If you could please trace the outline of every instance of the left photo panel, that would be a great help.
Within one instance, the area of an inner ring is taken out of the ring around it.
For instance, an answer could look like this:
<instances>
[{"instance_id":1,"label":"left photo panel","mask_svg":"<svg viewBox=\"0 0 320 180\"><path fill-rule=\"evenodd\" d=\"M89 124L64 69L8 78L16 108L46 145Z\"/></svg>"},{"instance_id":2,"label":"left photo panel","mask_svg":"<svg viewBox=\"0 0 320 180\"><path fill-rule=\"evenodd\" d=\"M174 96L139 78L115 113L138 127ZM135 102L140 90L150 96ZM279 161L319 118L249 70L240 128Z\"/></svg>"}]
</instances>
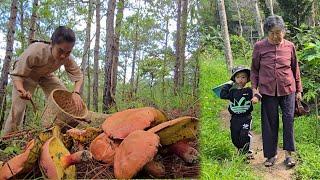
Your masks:
<instances>
[{"instance_id":1,"label":"left photo panel","mask_svg":"<svg viewBox=\"0 0 320 180\"><path fill-rule=\"evenodd\" d=\"M75 1L3 0L0 6L0 63L1 70L0 85L0 179L160 179L190 178L195 179L200 178L199 117L199 55L201 51L197 0L156 0L152 1L134 0L95 0Z\"/></svg>"}]
</instances>

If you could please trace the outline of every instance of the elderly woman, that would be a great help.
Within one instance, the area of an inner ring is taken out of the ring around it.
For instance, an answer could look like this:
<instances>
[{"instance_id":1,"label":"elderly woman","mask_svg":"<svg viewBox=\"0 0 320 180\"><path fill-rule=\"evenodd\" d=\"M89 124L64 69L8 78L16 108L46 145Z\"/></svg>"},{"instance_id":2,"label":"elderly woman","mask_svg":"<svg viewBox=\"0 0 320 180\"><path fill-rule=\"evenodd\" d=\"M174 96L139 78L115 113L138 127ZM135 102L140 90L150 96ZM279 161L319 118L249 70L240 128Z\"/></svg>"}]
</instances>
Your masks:
<instances>
[{"instance_id":1,"label":"elderly woman","mask_svg":"<svg viewBox=\"0 0 320 180\"><path fill-rule=\"evenodd\" d=\"M274 15L267 18L264 24L264 29L268 36L264 39L257 42L254 47L251 70L251 77L253 93L262 97L261 102L262 133L264 157L268 159L264 163L266 167L273 166L277 158L277 150L279 123L279 114L278 107L280 106L282 112L283 132L283 149L285 150L286 154L284 162L288 167L292 167L296 164L290 154L295 151L294 138L294 119L295 99L302 100L302 89L299 66L296 56L296 52L294 44L284 38L285 34L285 25L282 17ZM253 103L257 103L258 99L255 95L252 100Z\"/></svg>"}]
</instances>

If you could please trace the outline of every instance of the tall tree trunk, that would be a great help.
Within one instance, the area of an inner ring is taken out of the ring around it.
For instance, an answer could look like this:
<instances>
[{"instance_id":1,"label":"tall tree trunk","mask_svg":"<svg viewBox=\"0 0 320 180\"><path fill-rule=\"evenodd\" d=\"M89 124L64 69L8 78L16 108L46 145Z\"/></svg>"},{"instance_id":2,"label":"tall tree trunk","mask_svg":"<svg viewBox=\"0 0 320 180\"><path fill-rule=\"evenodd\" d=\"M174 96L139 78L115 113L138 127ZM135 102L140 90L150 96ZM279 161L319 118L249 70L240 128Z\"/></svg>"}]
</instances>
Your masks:
<instances>
[{"instance_id":1,"label":"tall tree trunk","mask_svg":"<svg viewBox=\"0 0 320 180\"><path fill-rule=\"evenodd\" d=\"M126 84L125 86L126 82L126 77L127 69L128 57L126 54L124 61L124 68L123 83L123 90L122 92L123 100L127 99L126 98Z\"/></svg>"},{"instance_id":2,"label":"tall tree trunk","mask_svg":"<svg viewBox=\"0 0 320 180\"><path fill-rule=\"evenodd\" d=\"M185 55L186 42L187 32L187 28L188 10L188 0L182 0L181 3L182 8L181 15L181 31L180 36L181 34L180 42L181 40L180 46L181 50L180 51L180 59L179 57L180 63L180 78L179 83L180 81L180 87L182 87L184 86L185 74L185 60L186 62Z\"/></svg>"},{"instance_id":3,"label":"tall tree trunk","mask_svg":"<svg viewBox=\"0 0 320 180\"><path fill-rule=\"evenodd\" d=\"M140 68L141 67L137 66L136 81L135 79L134 93L136 95L138 91L139 82L140 72ZM139 62L141 57L143 57L141 55L141 53L137 59L137 65L138 63Z\"/></svg>"},{"instance_id":4,"label":"tall tree trunk","mask_svg":"<svg viewBox=\"0 0 320 180\"><path fill-rule=\"evenodd\" d=\"M139 22L138 17L136 21L135 32L134 42L133 55L131 71L130 88L129 96L131 100L133 98L134 94L136 88L134 83L135 81L135 67L137 59L138 43L139 39L137 38L139 38L138 33L138 24ZM139 11L138 9L138 13L139 15Z\"/></svg>"},{"instance_id":5,"label":"tall tree trunk","mask_svg":"<svg viewBox=\"0 0 320 180\"><path fill-rule=\"evenodd\" d=\"M1 105L0 110L1 114L0 112L0 127L2 127L2 125L5 120L5 114L7 103L7 98L8 97L4 96L4 99L2 104L0 104Z\"/></svg>"},{"instance_id":6,"label":"tall tree trunk","mask_svg":"<svg viewBox=\"0 0 320 180\"><path fill-rule=\"evenodd\" d=\"M90 68L90 58L88 55L87 63L88 65L86 69L87 71L87 85L88 83L87 88L87 103L86 101L87 105L87 108L90 109L91 99L91 83Z\"/></svg>"},{"instance_id":7,"label":"tall tree trunk","mask_svg":"<svg viewBox=\"0 0 320 180\"><path fill-rule=\"evenodd\" d=\"M242 24L241 20L242 22L241 15L241 14L239 6L238 0L235 0L237 10L238 18L239 27L240 31L239 32L239 36L241 36L242 38L243 34L243 29Z\"/></svg>"},{"instance_id":8,"label":"tall tree trunk","mask_svg":"<svg viewBox=\"0 0 320 180\"><path fill-rule=\"evenodd\" d=\"M17 1L19 0L12 0L11 7L10 17L8 25L7 39L6 46L6 50L5 57L1 74L0 85L0 104L2 104L6 95L6 88L8 81L8 75L10 67L11 61L13 54L13 47L15 30L16 26L17 6Z\"/></svg>"},{"instance_id":9,"label":"tall tree trunk","mask_svg":"<svg viewBox=\"0 0 320 180\"><path fill-rule=\"evenodd\" d=\"M90 51L90 38L91 28L91 24L93 13L93 4L92 0L89 0L88 14L86 24L86 34L84 46L84 50L82 58L81 69L81 70L83 73L83 80L85 80L87 64L88 59ZM83 83L80 92L83 96L83 89L84 83Z\"/></svg>"},{"instance_id":10,"label":"tall tree trunk","mask_svg":"<svg viewBox=\"0 0 320 180\"><path fill-rule=\"evenodd\" d=\"M233 65L233 59L232 54L229 37L228 27L226 15L224 0L218 0L218 7L220 19L221 27L223 33L222 35L224 39L224 48L226 61L227 67L229 71L230 72L231 72Z\"/></svg>"},{"instance_id":11,"label":"tall tree trunk","mask_svg":"<svg viewBox=\"0 0 320 180\"><path fill-rule=\"evenodd\" d=\"M100 14L101 4L100 0L96 0L96 34L95 38L94 57L94 69L93 74L94 72L93 83L93 105L94 111L98 112L98 92L99 80L98 76L99 72L99 53L100 35L100 18L101 20Z\"/></svg>"},{"instance_id":12,"label":"tall tree trunk","mask_svg":"<svg viewBox=\"0 0 320 180\"><path fill-rule=\"evenodd\" d=\"M313 0L311 8L311 15L309 19L309 24L311 27L315 27L316 25L316 10L317 12L316 3L317 3L316 0Z\"/></svg>"},{"instance_id":13,"label":"tall tree trunk","mask_svg":"<svg viewBox=\"0 0 320 180\"><path fill-rule=\"evenodd\" d=\"M21 35L19 39L20 39L21 45L21 50L23 51L26 47L25 33L24 20L24 5L23 0L21 0L19 1L20 7L20 12L19 10L20 18L20 23Z\"/></svg>"},{"instance_id":14,"label":"tall tree trunk","mask_svg":"<svg viewBox=\"0 0 320 180\"><path fill-rule=\"evenodd\" d=\"M32 40L36 39L35 38L35 29L37 17L38 4L38 0L33 0L32 10L32 14L30 22L30 28L28 40L28 44L31 44Z\"/></svg>"},{"instance_id":15,"label":"tall tree trunk","mask_svg":"<svg viewBox=\"0 0 320 180\"><path fill-rule=\"evenodd\" d=\"M115 104L115 101L112 96L112 88L113 90L112 83L112 76L111 78L112 72L113 57L114 51L114 15L116 4L116 0L109 0L108 5L107 14L107 18L106 22L107 24L106 31L107 35L106 46L106 60L104 69L105 73L104 91L103 98L103 112L107 112L111 107L111 106Z\"/></svg>"},{"instance_id":16,"label":"tall tree trunk","mask_svg":"<svg viewBox=\"0 0 320 180\"><path fill-rule=\"evenodd\" d=\"M181 79L180 76L181 76L180 71L180 51L181 48L179 47L181 46L180 42L180 35L181 17L181 0L177 0L177 25L176 40L175 44L176 54L175 52L176 60L174 70L174 94L176 95L180 88L180 84L179 80Z\"/></svg>"},{"instance_id":17,"label":"tall tree trunk","mask_svg":"<svg viewBox=\"0 0 320 180\"><path fill-rule=\"evenodd\" d=\"M167 67L166 68L167 64L167 58L168 44L169 28L169 19L170 18L166 17L166 27L165 40L165 44L164 59L163 65L162 70L163 68L162 79L162 95L164 98L165 94L165 75Z\"/></svg>"},{"instance_id":18,"label":"tall tree trunk","mask_svg":"<svg viewBox=\"0 0 320 180\"><path fill-rule=\"evenodd\" d=\"M112 91L112 95L115 96L116 92L117 81L118 71L119 52L120 42L119 42L121 30L121 26L123 17L124 5L124 0L119 0L117 7L118 8L116 18L115 32L114 45L114 52L112 70L113 68L112 78L112 82L113 86Z\"/></svg>"},{"instance_id":19,"label":"tall tree trunk","mask_svg":"<svg viewBox=\"0 0 320 180\"><path fill-rule=\"evenodd\" d=\"M195 66L194 77L193 92L193 96L198 97L199 93L198 95L199 81L200 80L199 77L200 71L199 56L200 55L196 54L195 61L196 65Z\"/></svg>"},{"instance_id":20,"label":"tall tree trunk","mask_svg":"<svg viewBox=\"0 0 320 180\"><path fill-rule=\"evenodd\" d=\"M260 12L258 4L258 0L253 0L254 2L254 9L256 20L257 28L259 36L259 38L262 38L264 36L263 27L262 21L261 19Z\"/></svg>"},{"instance_id":21,"label":"tall tree trunk","mask_svg":"<svg viewBox=\"0 0 320 180\"><path fill-rule=\"evenodd\" d=\"M266 0L266 4L270 12L270 15L273 16L274 15L273 6L273 0Z\"/></svg>"}]
</instances>

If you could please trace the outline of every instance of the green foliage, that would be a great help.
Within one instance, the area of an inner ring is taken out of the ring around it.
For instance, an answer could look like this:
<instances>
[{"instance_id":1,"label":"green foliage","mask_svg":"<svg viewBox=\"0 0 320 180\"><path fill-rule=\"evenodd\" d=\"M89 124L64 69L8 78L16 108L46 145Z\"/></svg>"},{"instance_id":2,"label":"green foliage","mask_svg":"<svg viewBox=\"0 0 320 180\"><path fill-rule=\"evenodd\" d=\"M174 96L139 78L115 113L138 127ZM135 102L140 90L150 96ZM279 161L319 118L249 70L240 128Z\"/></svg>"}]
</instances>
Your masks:
<instances>
[{"instance_id":1,"label":"green foliage","mask_svg":"<svg viewBox=\"0 0 320 180\"><path fill-rule=\"evenodd\" d=\"M246 61L250 61L248 60L251 59L252 51L250 44L246 39L240 36L236 35L231 35L230 40L232 52L233 56L235 59L242 58Z\"/></svg>"},{"instance_id":2,"label":"green foliage","mask_svg":"<svg viewBox=\"0 0 320 180\"><path fill-rule=\"evenodd\" d=\"M279 5L283 13L282 16L284 20L290 24L296 26L294 27L299 27L306 19L307 17L311 15L311 11L312 1L314 0L298 0L300 1L292 0L278 0Z\"/></svg>"},{"instance_id":3,"label":"green foliage","mask_svg":"<svg viewBox=\"0 0 320 180\"><path fill-rule=\"evenodd\" d=\"M207 47L209 46L214 47L214 49L222 50L224 46L223 41L222 35L220 30L217 26L217 28L211 27L213 26L210 26L206 27L202 27L205 28L204 31L210 31L210 33L206 33L202 34L201 39L202 44Z\"/></svg>"},{"instance_id":4,"label":"green foliage","mask_svg":"<svg viewBox=\"0 0 320 180\"><path fill-rule=\"evenodd\" d=\"M214 96L212 92L212 87L223 83L229 79L229 77L222 53L213 49L209 49L200 55L200 67L201 65L200 84L201 122L201 127L200 131L201 135L200 141L201 157L201 165L202 169L201 174L201 178L206 179L233 179L234 177L246 179L253 179L255 176L250 168L244 162L243 157L236 154L236 150L231 141L228 129L224 129L220 117L220 111L227 107L227 102Z\"/></svg>"},{"instance_id":5,"label":"green foliage","mask_svg":"<svg viewBox=\"0 0 320 180\"><path fill-rule=\"evenodd\" d=\"M297 27L293 27L294 31L287 33L287 34L289 37L295 44L298 50L302 49L306 43L312 42L313 43L320 40L320 26L310 27L304 24L302 24L299 28Z\"/></svg>"},{"instance_id":6,"label":"green foliage","mask_svg":"<svg viewBox=\"0 0 320 180\"><path fill-rule=\"evenodd\" d=\"M19 142L14 142L9 146L8 146L3 150L0 149L1 154L3 153L5 155L16 155L21 153L22 152L21 145L20 146Z\"/></svg>"},{"instance_id":7,"label":"green foliage","mask_svg":"<svg viewBox=\"0 0 320 180\"><path fill-rule=\"evenodd\" d=\"M309 101L318 98L320 90L320 68L319 70L320 64L320 40L316 40L315 44L311 42L305 44L303 51L301 51L299 55L302 63L301 67L302 71L302 75L304 86L305 90L306 88L306 94L305 92L304 97Z\"/></svg>"}]
</instances>

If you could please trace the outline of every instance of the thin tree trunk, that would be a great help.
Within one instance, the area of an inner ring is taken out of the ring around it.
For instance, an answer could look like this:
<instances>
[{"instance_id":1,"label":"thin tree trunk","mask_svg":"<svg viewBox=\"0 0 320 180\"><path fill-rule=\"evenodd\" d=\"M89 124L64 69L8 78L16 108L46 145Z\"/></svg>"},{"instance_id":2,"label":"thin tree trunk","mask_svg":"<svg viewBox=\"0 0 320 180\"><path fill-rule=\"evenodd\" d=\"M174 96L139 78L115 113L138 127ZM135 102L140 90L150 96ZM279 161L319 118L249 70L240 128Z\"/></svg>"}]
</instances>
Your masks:
<instances>
[{"instance_id":1,"label":"thin tree trunk","mask_svg":"<svg viewBox=\"0 0 320 180\"><path fill-rule=\"evenodd\" d=\"M0 127L2 127L2 125L5 120L5 114L7 102L7 99L5 95L3 102L3 104L2 102L0 109L1 107L1 111L0 112L1 112L0 117L1 115L0 120Z\"/></svg>"},{"instance_id":2,"label":"thin tree trunk","mask_svg":"<svg viewBox=\"0 0 320 180\"><path fill-rule=\"evenodd\" d=\"M266 4L267 6L270 11L270 15L273 16L274 15L273 6L273 0L266 0Z\"/></svg>"},{"instance_id":3,"label":"thin tree trunk","mask_svg":"<svg viewBox=\"0 0 320 180\"><path fill-rule=\"evenodd\" d=\"M21 50L24 50L26 47L25 34L24 19L24 7L23 0L20 0L20 13L19 11L20 17L20 23L21 35L19 39L20 39L21 45Z\"/></svg>"},{"instance_id":4,"label":"thin tree trunk","mask_svg":"<svg viewBox=\"0 0 320 180\"><path fill-rule=\"evenodd\" d=\"M226 14L224 2L224 0L218 0L218 5L220 20L222 30L223 34L224 42L224 48L226 61L227 67L229 72L231 72L233 65L233 60L231 48L230 44L228 28Z\"/></svg>"},{"instance_id":5,"label":"thin tree trunk","mask_svg":"<svg viewBox=\"0 0 320 180\"><path fill-rule=\"evenodd\" d=\"M199 58L198 54L197 53L195 59L196 63L194 75L194 79L193 92L193 96L198 97L199 80L200 69Z\"/></svg>"},{"instance_id":6,"label":"thin tree trunk","mask_svg":"<svg viewBox=\"0 0 320 180\"><path fill-rule=\"evenodd\" d=\"M177 25L176 40L175 44L176 54L175 52L176 60L174 70L174 94L176 95L180 88L179 86L180 82L179 82L181 74L180 76L180 72L180 53L180 35L181 17L181 0L177 0Z\"/></svg>"},{"instance_id":7,"label":"thin tree trunk","mask_svg":"<svg viewBox=\"0 0 320 180\"><path fill-rule=\"evenodd\" d=\"M264 36L263 27L262 21L261 19L260 12L258 4L258 0L253 0L254 2L254 9L256 20L257 28L259 36L259 38L262 38Z\"/></svg>"},{"instance_id":8,"label":"thin tree trunk","mask_svg":"<svg viewBox=\"0 0 320 180\"><path fill-rule=\"evenodd\" d=\"M138 21L139 23L138 17L136 21L135 32L134 42L133 57L132 61L131 76L130 83L131 89L130 87L130 92L129 96L131 100L132 99L134 95L135 90L136 88L134 83L135 81L135 66L137 57L138 45Z\"/></svg>"},{"instance_id":9,"label":"thin tree trunk","mask_svg":"<svg viewBox=\"0 0 320 180\"><path fill-rule=\"evenodd\" d=\"M242 22L241 15L241 14L239 6L238 0L235 0L237 10L238 16L239 27L240 29L239 36L241 36L242 38L243 34L243 29L242 24L241 20Z\"/></svg>"},{"instance_id":10,"label":"thin tree trunk","mask_svg":"<svg viewBox=\"0 0 320 180\"><path fill-rule=\"evenodd\" d=\"M134 93L136 95L138 93L139 81L140 74L139 76L140 72L140 68L141 67L137 66L136 81L135 80ZM141 58L140 54L138 59L137 57L137 64L140 60L140 56Z\"/></svg>"},{"instance_id":11,"label":"thin tree trunk","mask_svg":"<svg viewBox=\"0 0 320 180\"><path fill-rule=\"evenodd\" d=\"M38 4L38 0L33 0L32 10L32 14L30 22L30 28L28 40L28 44L31 44L32 40L36 39L35 38L35 29L37 17Z\"/></svg>"},{"instance_id":12,"label":"thin tree trunk","mask_svg":"<svg viewBox=\"0 0 320 180\"><path fill-rule=\"evenodd\" d=\"M162 94L164 98L165 95L165 77L167 62L167 57L168 43L169 27L169 19L170 18L166 17L166 27L165 42L164 60L163 65L162 81Z\"/></svg>"},{"instance_id":13,"label":"thin tree trunk","mask_svg":"<svg viewBox=\"0 0 320 180\"><path fill-rule=\"evenodd\" d=\"M91 28L91 24L93 13L93 4L92 0L89 0L89 6L87 19L86 24L86 34L84 46L84 50L82 58L81 69L83 73L83 80L85 79L86 73L87 64L88 58L90 51L90 38ZM83 89L84 83L83 83L80 92L83 96Z\"/></svg>"},{"instance_id":14,"label":"thin tree trunk","mask_svg":"<svg viewBox=\"0 0 320 180\"><path fill-rule=\"evenodd\" d=\"M94 57L94 66L93 89L93 105L94 111L98 112L98 91L99 83L98 85L99 79L98 77L99 73L99 53L100 35L100 14L101 4L100 0L96 0L96 34L95 38Z\"/></svg>"},{"instance_id":15,"label":"thin tree trunk","mask_svg":"<svg viewBox=\"0 0 320 180\"><path fill-rule=\"evenodd\" d=\"M87 108L90 109L91 99L91 83L90 68L90 58L89 55L87 61L88 65L86 69L87 69L87 83L88 81L87 90L87 103L86 101L87 105Z\"/></svg>"},{"instance_id":16,"label":"thin tree trunk","mask_svg":"<svg viewBox=\"0 0 320 180\"><path fill-rule=\"evenodd\" d=\"M113 86L112 91L112 95L115 96L116 92L118 70L119 52L120 42L119 42L121 30L121 26L123 17L124 5L124 0L119 0L118 5L117 3L118 8L116 18L115 32L114 45L114 52L112 70L113 68L112 81Z\"/></svg>"},{"instance_id":17,"label":"thin tree trunk","mask_svg":"<svg viewBox=\"0 0 320 180\"><path fill-rule=\"evenodd\" d=\"M315 27L316 25L316 0L313 0L311 8L311 13L310 22L310 26Z\"/></svg>"},{"instance_id":18,"label":"thin tree trunk","mask_svg":"<svg viewBox=\"0 0 320 180\"><path fill-rule=\"evenodd\" d=\"M112 88L113 90L112 83L112 66L113 62L114 46L114 15L116 4L116 0L109 0L108 5L107 14L107 18L106 22L107 24L106 31L107 35L106 46L106 60L104 69L105 71L105 76L103 100L103 112L107 112L115 103L115 101L112 96Z\"/></svg>"},{"instance_id":19,"label":"thin tree trunk","mask_svg":"<svg viewBox=\"0 0 320 180\"><path fill-rule=\"evenodd\" d=\"M16 26L17 6L17 0L13 0L11 4L11 8L10 17L8 25L7 39L6 46L6 50L5 57L1 74L0 85L0 104L2 104L4 99L6 95L6 88L8 81L8 75L10 67L11 61L13 54L13 47L15 30Z\"/></svg>"},{"instance_id":20,"label":"thin tree trunk","mask_svg":"<svg viewBox=\"0 0 320 180\"><path fill-rule=\"evenodd\" d=\"M187 32L187 28L188 10L188 0L182 0L181 3L182 8L181 15L181 35L180 42L181 40L180 49L181 47L180 54L180 59L179 57L180 63L180 78L179 83L180 81L180 87L182 87L184 86L185 76L185 60L186 62L185 55L186 42Z\"/></svg>"},{"instance_id":21,"label":"thin tree trunk","mask_svg":"<svg viewBox=\"0 0 320 180\"><path fill-rule=\"evenodd\" d=\"M123 100L127 99L125 98L126 96L126 77L127 69L128 57L126 54L124 61L124 68L123 83L123 90L122 92Z\"/></svg>"}]
</instances>

